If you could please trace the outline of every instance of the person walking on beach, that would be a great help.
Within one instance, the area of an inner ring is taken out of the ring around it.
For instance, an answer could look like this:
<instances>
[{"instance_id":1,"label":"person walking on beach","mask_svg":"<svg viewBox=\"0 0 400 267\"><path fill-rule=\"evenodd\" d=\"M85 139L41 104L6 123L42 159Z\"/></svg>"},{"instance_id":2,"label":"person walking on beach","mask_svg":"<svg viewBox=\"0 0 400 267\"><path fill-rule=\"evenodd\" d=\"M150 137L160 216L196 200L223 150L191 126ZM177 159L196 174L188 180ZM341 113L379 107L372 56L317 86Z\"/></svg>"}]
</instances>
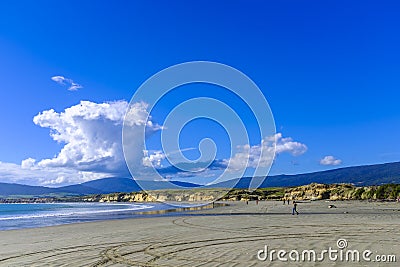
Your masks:
<instances>
[{"instance_id":1,"label":"person walking on beach","mask_svg":"<svg viewBox=\"0 0 400 267\"><path fill-rule=\"evenodd\" d=\"M297 216L299 213L297 210L297 205L296 201L293 201L293 206L292 215L294 215L296 213Z\"/></svg>"}]
</instances>

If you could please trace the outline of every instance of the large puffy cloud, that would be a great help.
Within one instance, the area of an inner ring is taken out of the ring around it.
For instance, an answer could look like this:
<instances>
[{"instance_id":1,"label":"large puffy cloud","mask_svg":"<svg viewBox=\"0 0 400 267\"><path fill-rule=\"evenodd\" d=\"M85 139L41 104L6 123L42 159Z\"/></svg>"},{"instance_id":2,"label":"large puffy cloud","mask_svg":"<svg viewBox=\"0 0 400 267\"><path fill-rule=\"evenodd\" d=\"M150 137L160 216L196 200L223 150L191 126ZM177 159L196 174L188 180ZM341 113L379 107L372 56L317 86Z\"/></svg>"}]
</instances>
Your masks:
<instances>
[{"instance_id":1,"label":"large puffy cloud","mask_svg":"<svg viewBox=\"0 0 400 267\"><path fill-rule=\"evenodd\" d=\"M37 160L29 157L18 164L0 162L0 175L2 182L21 183L35 185L51 185L55 186L79 183L100 178L116 176L130 176L129 172L125 162L122 143L122 128L125 120L125 126L129 128L130 138L126 139L130 141L124 145L130 151L129 162L131 167L140 173L145 167L142 143L143 133L151 133L160 129L160 126L152 122L147 111L147 103L136 103L130 106L127 101L118 101L102 103L96 103L88 101L82 101L77 105L71 106L60 113L52 109L41 112L33 118L33 122L40 127L49 128L52 139L63 145L61 149L53 158Z\"/></svg>"},{"instance_id":2,"label":"large puffy cloud","mask_svg":"<svg viewBox=\"0 0 400 267\"><path fill-rule=\"evenodd\" d=\"M129 105L126 101L118 101L98 104L88 101L81 101L80 104L67 108L64 112L58 113L52 109L43 112L34 117L33 122L42 127L50 128L51 132L50 135L56 141L65 145L58 154L53 158L40 160L37 164L38 167L49 168L56 168L61 167L72 168L81 171L112 173L117 174L123 171L127 173L122 146L122 128L126 111ZM148 115L146 103L136 103L130 107L127 117L127 124L134 128L139 134L145 127L150 131L154 131L160 128L157 124L147 121ZM140 145L140 139L136 137L132 139L137 146L137 150L132 152L138 155L137 162L143 157L143 151Z\"/></svg>"},{"instance_id":3,"label":"large puffy cloud","mask_svg":"<svg viewBox=\"0 0 400 267\"><path fill-rule=\"evenodd\" d=\"M337 159L333 156L326 156L320 160L320 164L323 165L330 165L334 166L339 165L343 162L341 161L343 160Z\"/></svg>"},{"instance_id":4,"label":"large puffy cloud","mask_svg":"<svg viewBox=\"0 0 400 267\"><path fill-rule=\"evenodd\" d=\"M80 170L103 170L110 171L118 167L114 164L120 165L122 152L121 143L121 130L124 114L127 108L127 102L123 101L99 104L83 100L80 104L67 108L64 112L58 113L52 109L43 112L34 117L33 122L42 127L50 128L51 132L50 135L56 141L65 145L56 157L42 160L37 164L41 167L69 167L76 168Z\"/></svg>"},{"instance_id":5,"label":"large puffy cloud","mask_svg":"<svg viewBox=\"0 0 400 267\"><path fill-rule=\"evenodd\" d=\"M263 167L267 167L271 165L276 155L283 153L289 153L294 156L298 156L304 154L307 150L307 146L299 142L293 141L293 139L289 137L284 138L281 133L278 133L273 136L267 137L262 140L261 144L256 145L252 146L248 145L244 145L238 148L239 152L235 153L231 159L224 160L225 164L232 170L241 170L248 167L252 168Z\"/></svg>"},{"instance_id":6,"label":"large puffy cloud","mask_svg":"<svg viewBox=\"0 0 400 267\"><path fill-rule=\"evenodd\" d=\"M128 160L130 168L138 174L144 172L146 167L142 141L146 134L150 134L163 128L157 124L152 122L148 112L146 103L135 103L131 105L126 101L119 101L100 103L96 103L88 101L82 101L77 105L72 106L61 112L57 112L53 109L43 111L33 118L33 122L40 127L49 128L51 138L62 145L61 150L52 158L38 160L31 158L24 159L21 164L7 163L0 163L0 175L2 182L21 183L35 185L62 185L79 183L100 178L120 176L130 176L124 157L122 141L122 131L124 124L127 128L124 148L129 151ZM155 158L151 157L153 163Z\"/></svg>"}]
</instances>

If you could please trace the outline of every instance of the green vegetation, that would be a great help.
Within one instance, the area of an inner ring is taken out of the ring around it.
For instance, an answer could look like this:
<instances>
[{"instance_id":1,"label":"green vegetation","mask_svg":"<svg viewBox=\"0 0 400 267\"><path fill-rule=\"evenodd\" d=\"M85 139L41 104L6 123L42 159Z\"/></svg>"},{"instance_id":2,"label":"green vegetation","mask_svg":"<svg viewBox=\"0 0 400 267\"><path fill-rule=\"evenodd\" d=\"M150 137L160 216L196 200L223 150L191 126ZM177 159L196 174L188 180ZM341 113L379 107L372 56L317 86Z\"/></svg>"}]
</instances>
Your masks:
<instances>
[{"instance_id":1,"label":"green vegetation","mask_svg":"<svg viewBox=\"0 0 400 267\"><path fill-rule=\"evenodd\" d=\"M396 184L385 184L387 185L382 185L376 188L375 191L375 198L378 199L388 199L392 200L397 199L400 195L400 185Z\"/></svg>"},{"instance_id":2,"label":"green vegetation","mask_svg":"<svg viewBox=\"0 0 400 267\"><path fill-rule=\"evenodd\" d=\"M292 199L319 199L342 200L397 200L400 196L400 184L387 184L379 186L360 187L356 187L352 185L348 184L334 184L330 185L318 184L314 183L309 185L286 189L285 197Z\"/></svg>"},{"instance_id":3,"label":"green vegetation","mask_svg":"<svg viewBox=\"0 0 400 267\"><path fill-rule=\"evenodd\" d=\"M285 188L279 188L276 187L272 188L267 188L257 189L253 191L246 190L242 189L231 189L225 196L220 199L223 200L265 200L280 199L284 196L285 192Z\"/></svg>"}]
</instances>

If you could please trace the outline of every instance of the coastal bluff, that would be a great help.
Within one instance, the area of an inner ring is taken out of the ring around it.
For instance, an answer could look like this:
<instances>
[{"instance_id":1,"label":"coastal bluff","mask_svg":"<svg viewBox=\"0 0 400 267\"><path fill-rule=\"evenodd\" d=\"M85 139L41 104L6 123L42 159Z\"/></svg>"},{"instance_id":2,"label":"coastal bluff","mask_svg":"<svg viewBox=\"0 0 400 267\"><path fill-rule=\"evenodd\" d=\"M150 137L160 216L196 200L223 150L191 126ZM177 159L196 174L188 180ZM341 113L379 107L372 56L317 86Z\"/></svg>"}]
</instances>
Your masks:
<instances>
[{"instance_id":1,"label":"coastal bluff","mask_svg":"<svg viewBox=\"0 0 400 267\"><path fill-rule=\"evenodd\" d=\"M378 186L373 186L357 187L351 184L324 184L312 183L312 184L285 189L284 198L292 200L366 200L398 200L400 197L400 185L393 184L389 184Z\"/></svg>"},{"instance_id":2,"label":"coastal bluff","mask_svg":"<svg viewBox=\"0 0 400 267\"><path fill-rule=\"evenodd\" d=\"M0 198L0 203L38 203L61 202L102 202L106 203L113 202L199 202L229 201L284 200L330 200L334 201L347 200L391 201L400 200L400 184L388 184L373 186L357 186L350 184L329 184L311 183L311 184L294 187L279 187L261 188L253 190L243 189L212 189L206 188L200 189L170 190L160 190L138 191L127 193L120 192L105 194L90 194L82 196L60 197L46 197L36 198L34 197Z\"/></svg>"},{"instance_id":3,"label":"coastal bluff","mask_svg":"<svg viewBox=\"0 0 400 267\"><path fill-rule=\"evenodd\" d=\"M284 199L289 200L330 200L334 201L339 200L381 200L392 201L400 199L400 185L393 184L389 184L378 186L372 186L358 187L351 184L326 184L312 183L312 184L295 187L289 187L269 188L252 190L238 189L232 189L227 192L219 189L189 190L157 190L145 192L118 193L94 195L83 197L82 201L93 202L146 202L165 201L188 202L210 202L219 200L228 201L280 200Z\"/></svg>"},{"instance_id":4,"label":"coastal bluff","mask_svg":"<svg viewBox=\"0 0 400 267\"><path fill-rule=\"evenodd\" d=\"M83 198L83 201L92 202L149 202L164 201L187 202L210 202L214 201L218 199L218 191L192 192L189 191L187 192L169 190L167 191L157 191L143 192L121 193L115 193L102 195L97 195L87 196Z\"/></svg>"}]
</instances>

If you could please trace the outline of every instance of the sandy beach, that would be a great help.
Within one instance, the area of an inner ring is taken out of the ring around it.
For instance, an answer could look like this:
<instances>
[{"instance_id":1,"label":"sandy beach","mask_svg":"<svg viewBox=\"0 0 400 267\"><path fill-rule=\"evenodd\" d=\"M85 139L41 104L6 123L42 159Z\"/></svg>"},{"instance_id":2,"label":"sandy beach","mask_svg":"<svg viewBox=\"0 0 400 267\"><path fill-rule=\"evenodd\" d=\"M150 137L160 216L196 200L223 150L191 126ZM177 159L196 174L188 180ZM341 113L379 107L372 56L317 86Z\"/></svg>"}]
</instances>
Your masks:
<instances>
[{"instance_id":1,"label":"sandy beach","mask_svg":"<svg viewBox=\"0 0 400 267\"><path fill-rule=\"evenodd\" d=\"M278 201L260 201L258 205L254 202L234 202L229 206L218 207L214 209L196 211L183 215L118 220L76 224L31 229L0 231L0 266L285 266L289 260L291 266L397 266L400 259L400 203L344 201L336 202L316 201L298 204L299 215L291 215L292 205L284 205ZM326 253L323 260L302 260L303 250L314 250L319 258L321 250L330 249L338 251L336 260L331 260ZM346 261L345 257L341 261L339 251L343 251L345 255L347 250L357 250L361 254L368 249L372 254L358 262ZM269 254L271 250L283 250L288 253L280 255L283 260L278 259L276 253L262 261L266 245ZM393 254L398 263L376 262L380 260L393 261ZM298 261L294 261L296 254L294 250L299 252ZM337 243L340 238L342 247ZM337 208L328 208L334 204Z\"/></svg>"}]
</instances>

